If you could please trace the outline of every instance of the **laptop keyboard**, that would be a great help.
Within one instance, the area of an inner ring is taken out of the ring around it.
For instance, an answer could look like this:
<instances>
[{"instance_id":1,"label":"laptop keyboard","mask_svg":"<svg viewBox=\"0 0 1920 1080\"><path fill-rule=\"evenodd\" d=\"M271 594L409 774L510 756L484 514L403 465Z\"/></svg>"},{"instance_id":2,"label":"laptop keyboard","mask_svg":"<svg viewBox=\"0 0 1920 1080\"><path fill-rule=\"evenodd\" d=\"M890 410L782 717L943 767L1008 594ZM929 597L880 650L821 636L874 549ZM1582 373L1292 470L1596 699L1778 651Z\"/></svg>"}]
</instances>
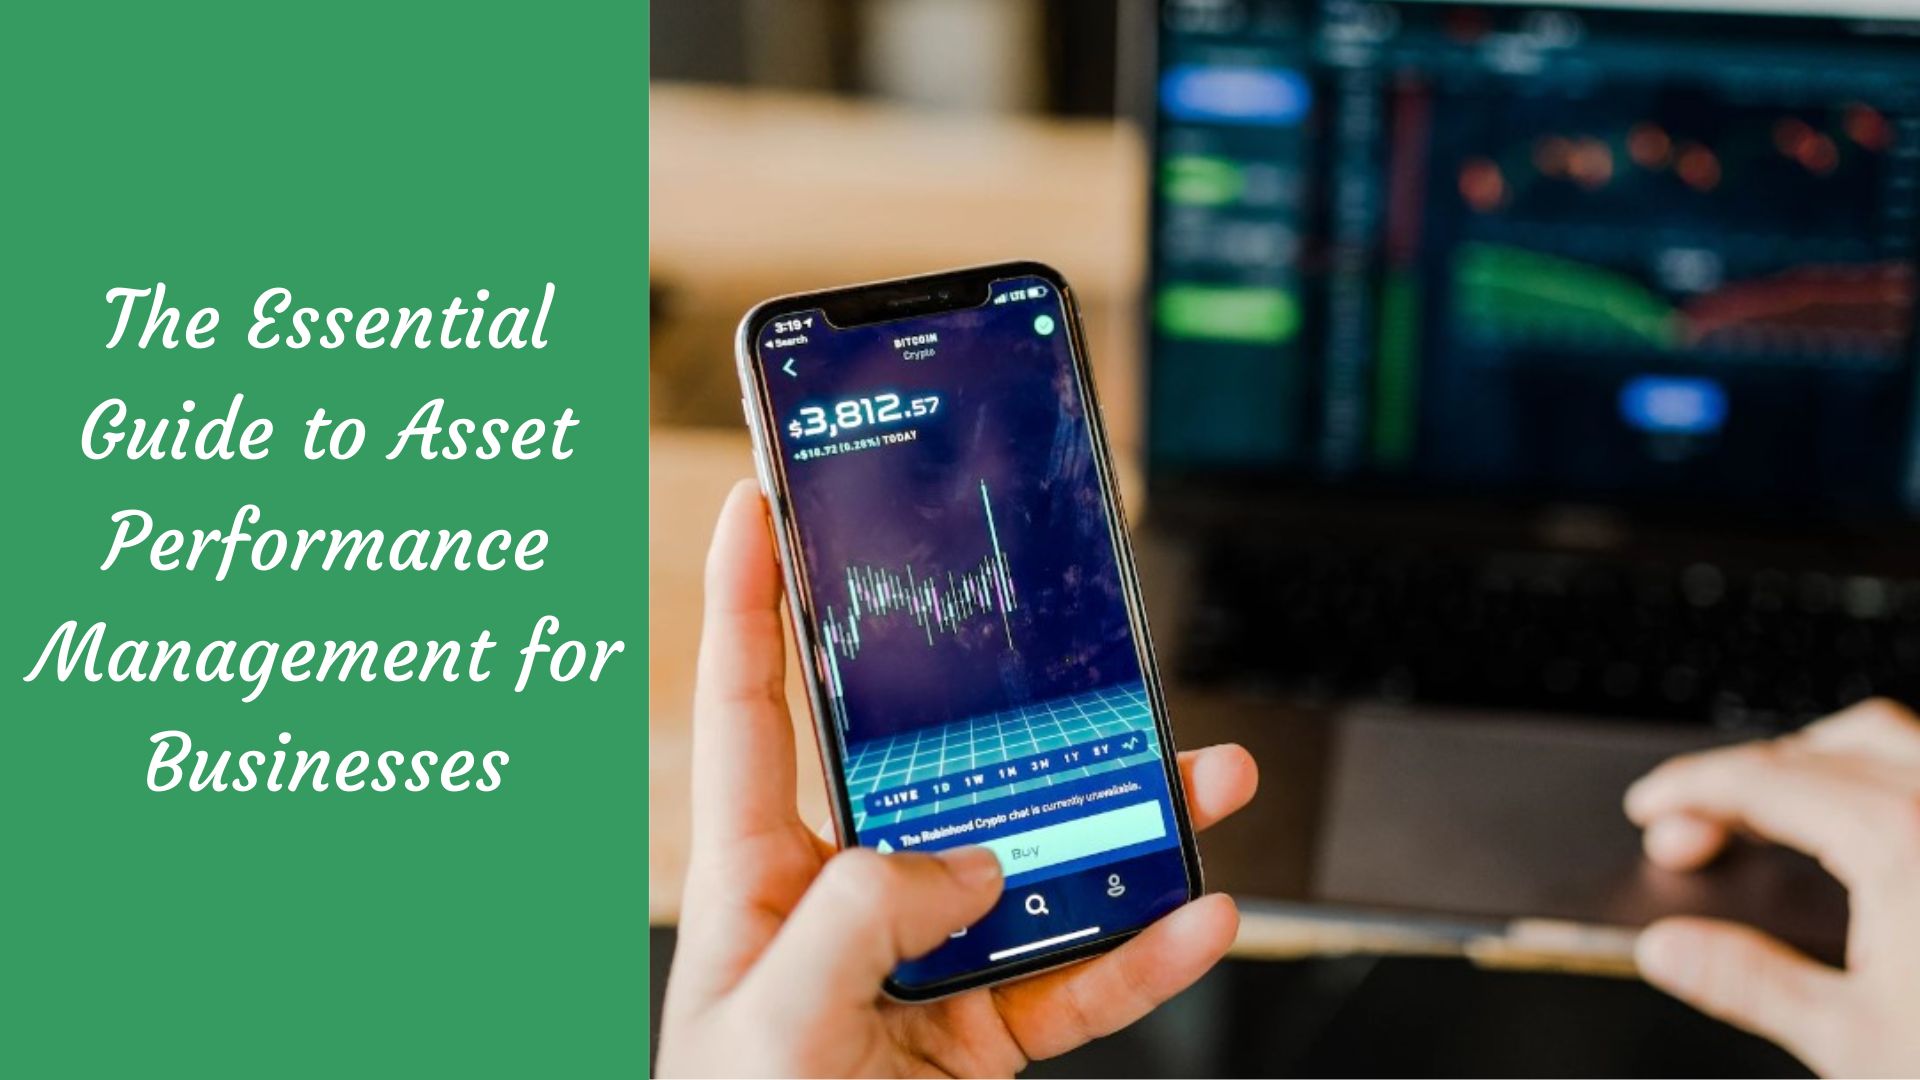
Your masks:
<instances>
[{"instance_id":1,"label":"laptop keyboard","mask_svg":"<svg viewBox=\"0 0 1920 1080\"><path fill-rule=\"evenodd\" d=\"M1779 730L1876 694L1920 703L1920 580L1761 570L1737 572L1705 562L1678 566L1601 560L1558 553L1448 558L1413 552L1295 549L1233 543L1215 548L1202 560L1203 586L1178 662L1184 679L1200 685L1250 685L1313 698L1367 697L1392 701L1693 720L1734 729Z\"/></svg>"}]
</instances>

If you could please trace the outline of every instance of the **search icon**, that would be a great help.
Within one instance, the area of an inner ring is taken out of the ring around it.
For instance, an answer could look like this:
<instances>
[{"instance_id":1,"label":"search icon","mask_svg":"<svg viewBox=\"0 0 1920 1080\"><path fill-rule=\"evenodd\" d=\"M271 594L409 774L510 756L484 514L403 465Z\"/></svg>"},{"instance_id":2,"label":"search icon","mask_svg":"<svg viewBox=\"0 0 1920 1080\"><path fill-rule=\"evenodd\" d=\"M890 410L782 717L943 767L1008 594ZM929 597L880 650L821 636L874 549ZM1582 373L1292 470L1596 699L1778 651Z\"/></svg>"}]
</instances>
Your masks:
<instances>
[{"instance_id":1,"label":"search icon","mask_svg":"<svg viewBox=\"0 0 1920 1080\"><path fill-rule=\"evenodd\" d=\"M1050 914L1045 898L1038 893L1027 896L1024 903L1026 913L1032 916L1042 916Z\"/></svg>"}]
</instances>

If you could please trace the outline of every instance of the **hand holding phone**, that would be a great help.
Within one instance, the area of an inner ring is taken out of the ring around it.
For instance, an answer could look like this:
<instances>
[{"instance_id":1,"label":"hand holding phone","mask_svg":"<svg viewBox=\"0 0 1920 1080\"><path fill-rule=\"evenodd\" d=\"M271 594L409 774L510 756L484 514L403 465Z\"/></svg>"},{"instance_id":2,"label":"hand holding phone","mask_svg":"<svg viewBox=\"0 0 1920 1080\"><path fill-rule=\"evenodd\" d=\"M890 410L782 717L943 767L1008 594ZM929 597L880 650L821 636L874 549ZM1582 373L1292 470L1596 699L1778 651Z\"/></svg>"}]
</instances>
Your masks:
<instances>
[{"instance_id":1,"label":"hand holding phone","mask_svg":"<svg viewBox=\"0 0 1920 1080\"><path fill-rule=\"evenodd\" d=\"M692 849L673 968L664 1005L659 1075L1006 1075L1129 1024L1200 977L1226 952L1238 923L1232 901L1217 895L1181 908L1104 957L993 991L975 990L925 1006L884 999L880 985L899 961L963 927L998 894L992 859L984 879L973 876L982 861L977 849L950 868L920 854L839 853L798 817L791 719L785 706L781 579L760 494L748 482L735 488L720 517L709 561L695 710ZM1243 749L1226 746L1181 754L1178 763L1195 829L1203 829L1246 803L1256 786L1253 762Z\"/></svg>"},{"instance_id":2,"label":"hand holding phone","mask_svg":"<svg viewBox=\"0 0 1920 1080\"><path fill-rule=\"evenodd\" d=\"M982 844L999 856L1008 893L961 934L894 972L887 992L918 1001L1055 966L1105 950L1201 893L1200 869L1073 294L1060 274L1037 263L1013 263L782 298L761 304L743 320L737 349L744 405L785 571L840 841L886 854Z\"/></svg>"}]
</instances>

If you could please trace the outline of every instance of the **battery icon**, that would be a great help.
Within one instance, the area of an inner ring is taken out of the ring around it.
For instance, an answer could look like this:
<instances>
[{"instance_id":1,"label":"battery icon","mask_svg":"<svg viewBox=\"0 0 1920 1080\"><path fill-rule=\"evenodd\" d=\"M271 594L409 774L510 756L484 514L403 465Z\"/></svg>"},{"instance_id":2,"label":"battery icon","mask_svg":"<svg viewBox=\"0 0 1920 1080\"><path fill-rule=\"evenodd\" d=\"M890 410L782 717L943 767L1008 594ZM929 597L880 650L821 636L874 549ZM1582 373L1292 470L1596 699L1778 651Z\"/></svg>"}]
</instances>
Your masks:
<instances>
[{"instance_id":1,"label":"battery icon","mask_svg":"<svg viewBox=\"0 0 1920 1080\"><path fill-rule=\"evenodd\" d=\"M1035 286L1026 290L1026 296L1031 299L1038 299L1047 296L1047 289L1043 286Z\"/></svg>"}]
</instances>

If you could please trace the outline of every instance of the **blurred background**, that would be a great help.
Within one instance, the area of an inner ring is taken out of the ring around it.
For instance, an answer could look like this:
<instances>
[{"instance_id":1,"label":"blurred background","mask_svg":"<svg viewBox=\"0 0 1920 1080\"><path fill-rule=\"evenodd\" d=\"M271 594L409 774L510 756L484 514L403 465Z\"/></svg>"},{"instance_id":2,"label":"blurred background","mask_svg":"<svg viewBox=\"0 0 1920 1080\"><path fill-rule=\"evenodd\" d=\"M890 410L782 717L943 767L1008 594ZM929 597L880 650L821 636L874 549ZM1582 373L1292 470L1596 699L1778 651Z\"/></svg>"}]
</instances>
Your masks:
<instances>
[{"instance_id":1,"label":"blurred background","mask_svg":"<svg viewBox=\"0 0 1920 1080\"><path fill-rule=\"evenodd\" d=\"M656 1010L671 950L686 848L687 725L703 544L726 487L751 471L732 358L733 327L752 304L776 294L1020 257L1053 263L1077 286L1129 511L1146 517L1142 571L1165 666L1214 697L1174 708L1184 731L1248 742L1268 776L1261 811L1204 841L1214 879L1240 894L1393 905L1390 888L1325 858L1343 835L1316 813L1331 780L1341 726L1269 702L1428 704L1622 718L1638 740L1662 722L1692 741L1771 735L1873 692L1920 697L1920 582L1911 523L1920 504L1920 429L1914 424L1913 251L1920 141L1920 13L1901 3L1594 3L1599 13L1504 5L1198 0L655 0L652 6L652 871ZM1801 1075L1787 1055L1669 1002L1635 981L1436 956L1377 956L1379 942L1294 934L1278 919L1246 933L1235 959L1161 1015L1032 1074ZM1590 861L1635 877L1602 922L1644 920L1647 882L1622 826ZM1497 877L1522 863L1464 830L1449 842L1411 845ZM798 682L791 679L806 816L827 817ZM1607 788L1577 812L1615 820L1618 790ZM1291 530L1340 549L1281 548L1272 538ZM1507 912L1465 883L1454 906ZM1391 888L1442 887L1439 865ZM1498 821L1528 816L1532 804L1494 801ZM1255 504L1274 515L1252 530L1234 513ZM1224 546L1192 524L1223 518ZM1650 758L1605 759L1624 778Z\"/></svg>"},{"instance_id":2,"label":"blurred background","mask_svg":"<svg viewBox=\"0 0 1920 1080\"><path fill-rule=\"evenodd\" d=\"M1042 257L1062 269L1086 295L1097 360L1119 369L1131 352L1129 319L1118 308L1138 290L1145 213L1145 151L1138 131L1114 121L1123 5L1093 0L1047 3L1036 0L718 0L669 0L653 7L652 266L655 293L653 421L666 426L734 425L738 393L729 359L731 329L748 305L777 293L1021 256ZM1119 406L1130 433L1137 433L1137 375L1103 379L1109 410Z\"/></svg>"}]
</instances>

